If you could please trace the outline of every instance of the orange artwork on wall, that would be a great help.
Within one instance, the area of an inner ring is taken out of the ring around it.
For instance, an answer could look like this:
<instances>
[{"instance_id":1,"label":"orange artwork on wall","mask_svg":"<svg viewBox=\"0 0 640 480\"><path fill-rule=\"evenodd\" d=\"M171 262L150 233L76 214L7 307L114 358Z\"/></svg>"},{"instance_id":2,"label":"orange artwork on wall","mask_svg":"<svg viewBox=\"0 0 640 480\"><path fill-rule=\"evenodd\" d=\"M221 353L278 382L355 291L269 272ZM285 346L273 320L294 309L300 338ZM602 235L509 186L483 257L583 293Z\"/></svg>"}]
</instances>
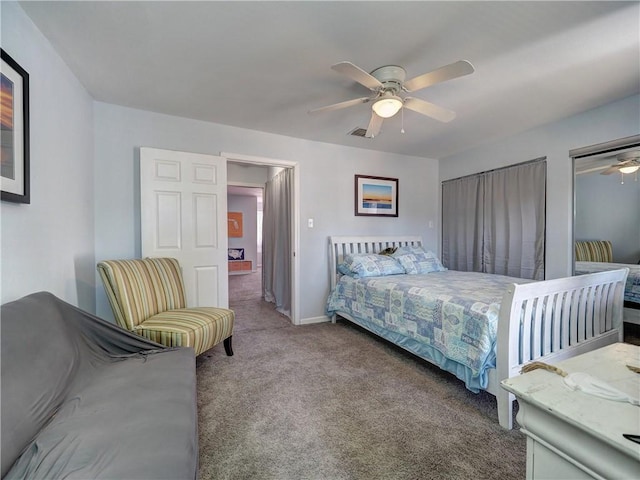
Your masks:
<instances>
[{"instance_id":1,"label":"orange artwork on wall","mask_svg":"<svg viewBox=\"0 0 640 480\"><path fill-rule=\"evenodd\" d=\"M243 216L242 212L228 212L228 237L232 237L239 238L243 237Z\"/></svg>"}]
</instances>

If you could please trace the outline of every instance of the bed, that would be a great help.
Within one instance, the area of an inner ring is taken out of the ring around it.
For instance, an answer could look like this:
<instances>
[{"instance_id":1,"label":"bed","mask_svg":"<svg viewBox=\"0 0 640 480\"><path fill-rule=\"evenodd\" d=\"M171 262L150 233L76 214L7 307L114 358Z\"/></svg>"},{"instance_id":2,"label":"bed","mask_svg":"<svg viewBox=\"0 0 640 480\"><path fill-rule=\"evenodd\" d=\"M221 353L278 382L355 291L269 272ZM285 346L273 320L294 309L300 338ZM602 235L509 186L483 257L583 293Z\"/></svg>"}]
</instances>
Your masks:
<instances>
[{"instance_id":1,"label":"bed","mask_svg":"<svg viewBox=\"0 0 640 480\"><path fill-rule=\"evenodd\" d=\"M628 268L629 272L625 288L623 321L640 325L640 264L625 264L613 262L613 255L612 242L607 240L592 240L588 241L575 241L575 274L580 275L624 268Z\"/></svg>"},{"instance_id":2,"label":"bed","mask_svg":"<svg viewBox=\"0 0 640 480\"><path fill-rule=\"evenodd\" d=\"M500 381L519 374L522 365L538 359L551 363L622 340L622 305L627 269L623 269L539 282L473 272L443 271L439 268L410 270L412 264L400 262L402 252L423 251L420 236L374 237L334 236L329 238L330 252L331 291L327 301L327 313L334 323L338 316L356 324L455 375L472 391L485 390L497 398L499 425L512 429L512 405L515 397L500 387ZM372 268L373 276L357 275L350 271L357 262L347 264L354 259L374 257L386 264L379 253L391 247L400 249L391 256L405 269L385 270L383 275Z\"/></svg>"}]
</instances>

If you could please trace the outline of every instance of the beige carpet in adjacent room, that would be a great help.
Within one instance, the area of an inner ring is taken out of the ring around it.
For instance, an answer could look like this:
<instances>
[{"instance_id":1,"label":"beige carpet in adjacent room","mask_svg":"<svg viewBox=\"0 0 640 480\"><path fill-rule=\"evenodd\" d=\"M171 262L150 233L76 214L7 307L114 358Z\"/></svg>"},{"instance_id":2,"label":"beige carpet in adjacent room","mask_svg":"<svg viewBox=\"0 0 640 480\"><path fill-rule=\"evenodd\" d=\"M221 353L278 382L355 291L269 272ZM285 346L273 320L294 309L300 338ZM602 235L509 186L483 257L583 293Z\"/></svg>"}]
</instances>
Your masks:
<instances>
[{"instance_id":1,"label":"beige carpet in adjacent room","mask_svg":"<svg viewBox=\"0 0 640 480\"><path fill-rule=\"evenodd\" d=\"M374 479L517 479L525 477L525 436L517 430L507 431L498 426L495 399L486 393L474 394L466 390L459 380L348 323L292 326L287 318L274 311L273 306L255 298L233 300L230 307L237 312L233 341L235 356L226 357L221 344L197 359L200 463L200 480L247 479L324 479Z\"/></svg>"}]
</instances>

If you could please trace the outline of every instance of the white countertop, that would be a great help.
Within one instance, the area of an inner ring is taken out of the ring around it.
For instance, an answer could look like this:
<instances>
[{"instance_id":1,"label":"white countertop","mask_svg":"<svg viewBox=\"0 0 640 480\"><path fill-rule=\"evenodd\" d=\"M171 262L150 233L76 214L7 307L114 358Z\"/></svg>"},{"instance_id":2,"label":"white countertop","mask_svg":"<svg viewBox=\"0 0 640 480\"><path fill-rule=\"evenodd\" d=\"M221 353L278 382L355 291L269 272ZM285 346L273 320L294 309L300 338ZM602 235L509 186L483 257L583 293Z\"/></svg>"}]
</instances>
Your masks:
<instances>
[{"instance_id":1,"label":"white countertop","mask_svg":"<svg viewBox=\"0 0 640 480\"><path fill-rule=\"evenodd\" d=\"M501 383L505 389L515 394L519 401L531 403L564 421L577 427L609 444L613 447L640 461L640 445L624 438L623 433L640 435L640 406L604 399L579 391L574 391L564 384L563 376L544 370L535 370L528 373L505 380ZM630 371L625 365L640 367L640 346L623 343L617 343L600 349L559 362L554 365L569 373L584 372L636 398L640 398L640 374Z\"/></svg>"}]
</instances>

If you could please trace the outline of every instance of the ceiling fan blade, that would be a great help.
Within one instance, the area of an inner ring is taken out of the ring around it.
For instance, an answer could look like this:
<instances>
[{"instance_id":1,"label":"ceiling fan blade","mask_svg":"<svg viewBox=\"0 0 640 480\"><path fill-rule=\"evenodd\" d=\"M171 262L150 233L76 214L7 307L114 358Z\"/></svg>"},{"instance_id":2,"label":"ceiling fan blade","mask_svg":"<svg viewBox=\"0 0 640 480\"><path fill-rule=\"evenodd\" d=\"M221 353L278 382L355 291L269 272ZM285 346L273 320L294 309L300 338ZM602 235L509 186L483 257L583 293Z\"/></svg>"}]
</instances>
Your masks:
<instances>
[{"instance_id":1,"label":"ceiling fan blade","mask_svg":"<svg viewBox=\"0 0 640 480\"><path fill-rule=\"evenodd\" d=\"M311 110L307 113L313 114L336 110L345 108L359 104L368 102L372 99L368 97L364 97L356 99L350 100L326 106Z\"/></svg>"},{"instance_id":2,"label":"ceiling fan blade","mask_svg":"<svg viewBox=\"0 0 640 480\"><path fill-rule=\"evenodd\" d=\"M640 150L634 150L630 151L624 152L616 156L613 157L618 159L618 161L623 162L638 161L640 158Z\"/></svg>"},{"instance_id":3,"label":"ceiling fan blade","mask_svg":"<svg viewBox=\"0 0 640 480\"><path fill-rule=\"evenodd\" d=\"M601 175L609 175L615 173L617 173L619 170L619 165L612 165L607 169L601 172Z\"/></svg>"},{"instance_id":4,"label":"ceiling fan blade","mask_svg":"<svg viewBox=\"0 0 640 480\"><path fill-rule=\"evenodd\" d=\"M384 119L376 114L376 113L372 111L372 115L366 132L365 137L372 138L378 135L379 133Z\"/></svg>"},{"instance_id":5,"label":"ceiling fan blade","mask_svg":"<svg viewBox=\"0 0 640 480\"><path fill-rule=\"evenodd\" d=\"M410 92L416 91L427 87L439 83L473 73L475 68L466 60L461 60L416 77L404 82L403 87L405 91Z\"/></svg>"},{"instance_id":6,"label":"ceiling fan blade","mask_svg":"<svg viewBox=\"0 0 640 480\"><path fill-rule=\"evenodd\" d=\"M619 162L617 166L620 167L629 166L633 166L640 165L640 163L637 159L633 158L630 158L630 159L622 161Z\"/></svg>"},{"instance_id":7,"label":"ceiling fan blade","mask_svg":"<svg viewBox=\"0 0 640 480\"><path fill-rule=\"evenodd\" d=\"M336 64L331 67L334 70L346 76L363 85L373 91L383 87L382 83L374 77L365 71L350 62L345 61Z\"/></svg>"},{"instance_id":8,"label":"ceiling fan blade","mask_svg":"<svg viewBox=\"0 0 640 480\"><path fill-rule=\"evenodd\" d=\"M456 116L455 112L417 98L407 97L404 102L404 107L435 119L442 122L447 123L453 120Z\"/></svg>"}]
</instances>

